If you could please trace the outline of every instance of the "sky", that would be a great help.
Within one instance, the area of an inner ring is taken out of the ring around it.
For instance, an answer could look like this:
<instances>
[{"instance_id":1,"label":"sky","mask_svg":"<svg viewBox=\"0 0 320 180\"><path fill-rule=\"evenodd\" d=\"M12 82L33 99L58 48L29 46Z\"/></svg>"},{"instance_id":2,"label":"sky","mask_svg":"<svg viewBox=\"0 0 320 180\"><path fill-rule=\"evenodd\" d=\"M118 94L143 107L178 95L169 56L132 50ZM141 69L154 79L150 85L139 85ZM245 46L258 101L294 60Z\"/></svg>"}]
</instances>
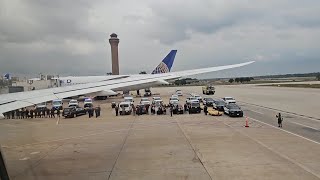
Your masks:
<instances>
[{"instance_id":1,"label":"sky","mask_svg":"<svg viewBox=\"0 0 320 180\"><path fill-rule=\"evenodd\" d=\"M254 64L241 68L202 75L202 78L247 76L294 73L320 72L320 1L312 0L227 0L160 0L141 0L137 1L123 0L0 0L0 73L7 73L27 75L35 75L39 73L59 75L102 75L111 71L111 50L108 40L111 33L117 33L120 40L119 50L120 74L134 74L142 71L151 72L172 48L178 50L172 71L183 70L238 63L255 60Z\"/></svg>"}]
</instances>

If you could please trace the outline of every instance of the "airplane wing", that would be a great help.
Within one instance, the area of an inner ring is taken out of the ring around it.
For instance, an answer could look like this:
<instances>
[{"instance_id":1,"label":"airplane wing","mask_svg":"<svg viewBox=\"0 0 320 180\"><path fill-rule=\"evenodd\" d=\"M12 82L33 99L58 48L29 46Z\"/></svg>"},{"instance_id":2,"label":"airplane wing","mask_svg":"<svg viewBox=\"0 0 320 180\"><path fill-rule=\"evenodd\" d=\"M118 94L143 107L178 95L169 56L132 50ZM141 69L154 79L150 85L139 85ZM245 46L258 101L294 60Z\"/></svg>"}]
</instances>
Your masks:
<instances>
[{"instance_id":1,"label":"airplane wing","mask_svg":"<svg viewBox=\"0 0 320 180\"><path fill-rule=\"evenodd\" d=\"M158 74L147 74L134 76L122 79L117 79L106 81L75 85L70 86L47 89L24 92L15 93L7 94L0 95L0 118L3 118L3 113L22 108L30 106L33 106L38 103L50 101L56 99L61 99L69 97L82 95L87 94L91 94L98 93L104 91L111 93L108 95L114 95L115 91L125 88L149 87L162 84L167 84L167 80L177 79L181 77L205 73L217 71L239 67L247 65L253 63L254 61L244 63L224 66L222 66L205 68L190 70L174 72Z\"/></svg>"}]
</instances>

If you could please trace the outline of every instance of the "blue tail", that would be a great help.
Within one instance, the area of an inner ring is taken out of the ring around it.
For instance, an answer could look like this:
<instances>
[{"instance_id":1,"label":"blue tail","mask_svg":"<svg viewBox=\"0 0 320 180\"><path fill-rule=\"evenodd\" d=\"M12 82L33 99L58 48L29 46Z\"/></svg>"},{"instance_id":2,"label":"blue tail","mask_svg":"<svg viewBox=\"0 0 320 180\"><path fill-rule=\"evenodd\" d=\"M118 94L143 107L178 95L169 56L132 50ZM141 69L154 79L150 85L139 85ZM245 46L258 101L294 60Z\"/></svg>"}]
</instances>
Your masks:
<instances>
[{"instance_id":1,"label":"blue tail","mask_svg":"<svg viewBox=\"0 0 320 180\"><path fill-rule=\"evenodd\" d=\"M166 73L170 72L175 58L175 56L177 52L177 50L171 50L170 52L162 61L152 72L151 74L157 74Z\"/></svg>"}]
</instances>

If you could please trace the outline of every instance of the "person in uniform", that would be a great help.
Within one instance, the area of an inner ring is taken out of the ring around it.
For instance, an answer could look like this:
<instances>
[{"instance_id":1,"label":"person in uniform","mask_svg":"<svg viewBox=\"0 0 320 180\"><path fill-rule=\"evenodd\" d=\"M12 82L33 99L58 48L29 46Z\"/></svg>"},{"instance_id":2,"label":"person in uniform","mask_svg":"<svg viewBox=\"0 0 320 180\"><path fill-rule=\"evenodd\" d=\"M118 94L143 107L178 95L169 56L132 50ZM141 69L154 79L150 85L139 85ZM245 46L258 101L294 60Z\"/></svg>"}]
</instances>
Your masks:
<instances>
[{"instance_id":1,"label":"person in uniform","mask_svg":"<svg viewBox=\"0 0 320 180\"><path fill-rule=\"evenodd\" d=\"M20 109L17 109L15 115L16 113L16 118L19 119L20 119L21 113Z\"/></svg>"},{"instance_id":2,"label":"person in uniform","mask_svg":"<svg viewBox=\"0 0 320 180\"><path fill-rule=\"evenodd\" d=\"M101 110L100 106L96 107L95 110L96 118L100 116L100 112Z\"/></svg>"},{"instance_id":3,"label":"person in uniform","mask_svg":"<svg viewBox=\"0 0 320 180\"><path fill-rule=\"evenodd\" d=\"M170 114L172 118L173 112L173 106L171 104L170 109Z\"/></svg>"},{"instance_id":4,"label":"person in uniform","mask_svg":"<svg viewBox=\"0 0 320 180\"><path fill-rule=\"evenodd\" d=\"M46 108L46 117L50 117L50 109L48 108Z\"/></svg>"},{"instance_id":5,"label":"person in uniform","mask_svg":"<svg viewBox=\"0 0 320 180\"><path fill-rule=\"evenodd\" d=\"M29 112L28 108L27 110L26 108L25 113L26 118L29 118L30 117Z\"/></svg>"},{"instance_id":6,"label":"person in uniform","mask_svg":"<svg viewBox=\"0 0 320 180\"><path fill-rule=\"evenodd\" d=\"M15 117L15 111L11 111L11 114L13 120Z\"/></svg>"},{"instance_id":7,"label":"person in uniform","mask_svg":"<svg viewBox=\"0 0 320 180\"><path fill-rule=\"evenodd\" d=\"M45 118L47 116L46 111L46 107L42 109L42 117Z\"/></svg>"},{"instance_id":8,"label":"person in uniform","mask_svg":"<svg viewBox=\"0 0 320 180\"><path fill-rule=\"evenodd\" d=\"M136 108L133 103L132 106L133 116L137 115L136 114Z\"/></svg>"},{"instance_id":9,"label":"person in uniform","mask_svg":"<svg viewBox=\"0 0 320 180\"><path fill-rule=\"evenodd\" d=\"M115 106L116 117L117 116L118 116L119 111L119 107L117 106Z\"/></svg>"},{"instance_id":10,"label":"person in uniform","mask_svg":"<svg viewBox=\"0 0 320 180\"><path fill-rule=\"evenodd\" d=\"M282 118L281 113L280 113L277 115L276 116L278 120L278 127L281 127L282 129L283 116Z\"/></svg>"},{"instance_id":11,"label":"person in uniform","mask_svg":"<svg viewBox=\"0 0 320 180\"><path fill-rule=\"evenodd\" d=\"M50 113L52 114L50 116L51 118L55 118L55 113L54 115L55 111L55 108L53 106Z\"/></svg>"},{"instance_id":12,"label":"person in uniform","mask_svg":"<svg viewBox=\"0 0 320 180\"><path fill-rule=\"evenodd\" d=\"M20 112L21 116L20 114L22 120L23 119L25 118L25 111L23 107Z\"/></svg>"},{"instance_id":13,"label":"person in uniform","mask_svg":"<svg viewBox=\"0 0 320 180\"><path fill-rule=\"evenodd\" d=\"M57 109L57 117L61 118L60 117L60 109Z\"/></svg>"},{"instance_id":14,"label":"person in uniform","mask_svg":"<svg viewBox=\"0 0 320 180\"><path fill-rule=\"evenodd\" d=\"M32 108L30 111L30 118L33 118L34 114L34 110Z\"/></svg>"},{"instance_id":15,"label":"person in uniform","mask_svg":"<svg viewBox=\"0 0 320 180\"><path fill-rule=\"evenodd\" d=\"M206 116L208 112L208 108L205 104L204 108L204 112Z\"/></svg>"}]
</instances>

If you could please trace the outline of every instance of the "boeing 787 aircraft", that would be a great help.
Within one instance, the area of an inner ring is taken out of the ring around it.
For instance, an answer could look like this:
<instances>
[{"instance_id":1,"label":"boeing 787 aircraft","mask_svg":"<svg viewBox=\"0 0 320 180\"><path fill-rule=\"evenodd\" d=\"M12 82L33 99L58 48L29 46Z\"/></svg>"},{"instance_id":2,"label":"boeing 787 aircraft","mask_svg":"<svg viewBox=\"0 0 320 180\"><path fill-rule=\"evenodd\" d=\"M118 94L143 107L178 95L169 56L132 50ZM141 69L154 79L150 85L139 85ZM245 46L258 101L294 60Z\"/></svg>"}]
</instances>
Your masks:
<instances>
[{"instance_id":1,"label":"boeing 787 aircraft","mask_svg":"<svg viewBox=\"0 0 320 180\"><path fill-rule=\"evenodd\" d=\"M117 79L121 79L129 77L138 76L142 76L140 75L105 75L103 76L71 76L55 78L58 82L56 83L60 86L67 86L79 84L83 84L87 83L105 81ZM171 50L169 53L151 73L152 74L157 74L166 73L170 72L173 65L177 50Z\"/></svg>"},{"instance_id":2,"label":"boeing 787 aircraft","mask_svg":"<svg viewBox=\"0 0 320 180\"><path fill-rule=\"evenodd\" d=\"M92 81L88 80L82 84L75 84L67 86L40 90L7 94L0 95L0 118L4 118L3 113L22 108L35 105L36 104L49 101L56 99L61 99L69 97L84 95L95 96L108 96L117 94L116 91L121 91L136 90L150 87L164 84L168 84L169 81L178 79L182 77L212 72L234 68L244 66L253 63L253 61L237 64L213 67L204 68L174 72L170 72L176 52L176 50L172 50L169 54L152 72L151 74L129 75L104 76L100 81L96 79Z\"/></svg>"}]
</instances>

